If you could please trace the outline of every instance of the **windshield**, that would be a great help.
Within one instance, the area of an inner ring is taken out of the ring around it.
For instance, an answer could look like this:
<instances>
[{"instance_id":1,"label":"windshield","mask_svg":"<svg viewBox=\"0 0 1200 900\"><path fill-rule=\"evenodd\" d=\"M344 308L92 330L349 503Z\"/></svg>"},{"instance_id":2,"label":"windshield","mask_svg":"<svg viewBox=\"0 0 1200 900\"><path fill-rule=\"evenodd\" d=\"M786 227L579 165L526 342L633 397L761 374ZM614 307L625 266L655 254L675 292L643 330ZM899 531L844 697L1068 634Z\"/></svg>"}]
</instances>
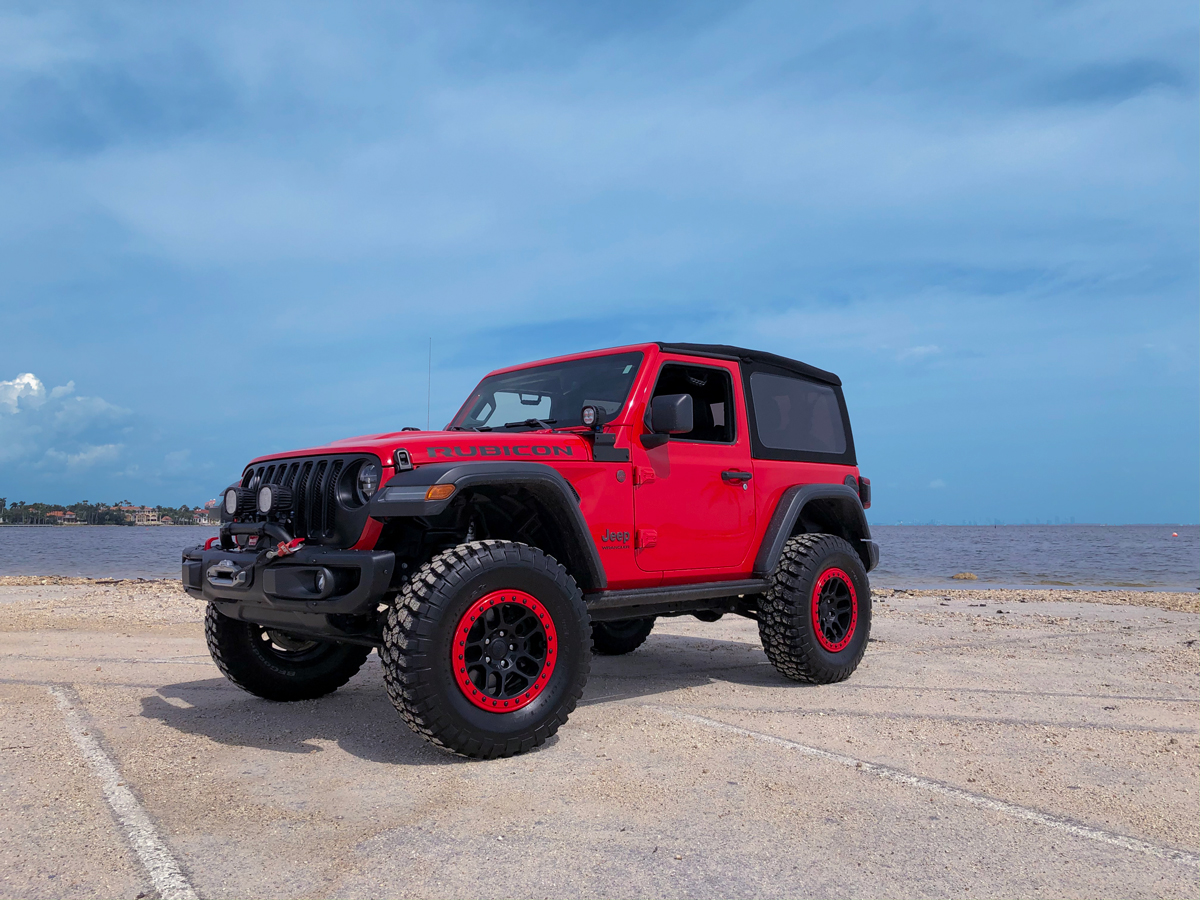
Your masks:
<instances>
[{"instance_id":1,"label":"windshield","mask_svg":"<svg viewBox=\"0 0 1200 900\"><path fill-rule=\"evenodd\" d=\"M532 367L487 377L481 382L450 423L449 429L488 429L551 426L561 428L582 425L580 413L583 406L592 405L602 410L605 422L611 420L624 406L643 357L642 352L628 352Z\"/></svg>"}]
</instances>

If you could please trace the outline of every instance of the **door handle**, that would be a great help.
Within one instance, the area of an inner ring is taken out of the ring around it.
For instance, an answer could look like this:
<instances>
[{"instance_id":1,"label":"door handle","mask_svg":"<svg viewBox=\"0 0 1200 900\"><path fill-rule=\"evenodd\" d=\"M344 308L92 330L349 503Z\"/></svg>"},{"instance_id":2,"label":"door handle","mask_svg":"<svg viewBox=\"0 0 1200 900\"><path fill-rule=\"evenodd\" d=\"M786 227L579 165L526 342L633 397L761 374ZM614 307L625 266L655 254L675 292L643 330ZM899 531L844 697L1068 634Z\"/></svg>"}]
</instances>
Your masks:
<instances>
[{"instance_id":1,"label":"door handle","mask_svg":"<svg viewBox=\"0 0 1200 900\"><path fill-rule=\"evenodd\" d=\"M744 483L749 481L752 477L752 473L735 470L726 470L721 473L722 480L728 483Z\"/></svg>"}]
</instances>

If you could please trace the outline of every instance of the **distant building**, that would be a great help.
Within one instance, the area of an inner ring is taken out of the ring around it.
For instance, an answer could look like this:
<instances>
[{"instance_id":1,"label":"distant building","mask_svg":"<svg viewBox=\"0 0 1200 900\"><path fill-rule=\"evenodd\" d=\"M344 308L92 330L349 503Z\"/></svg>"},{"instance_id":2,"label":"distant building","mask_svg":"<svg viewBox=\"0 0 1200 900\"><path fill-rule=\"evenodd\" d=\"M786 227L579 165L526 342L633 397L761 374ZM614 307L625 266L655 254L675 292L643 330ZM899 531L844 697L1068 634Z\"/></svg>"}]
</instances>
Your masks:
<instances>
[{"instance_id":1,"label":"distant building","mask_svg":"<svg viewBox=\"0 0 1200 900\"><path fill-rule=\"evenodd\" d=\"M127 521L137 525L157 525L162 524L157 513L153 508L147 507L121 506L119 508Z\"/></svg>"}]
</instances>

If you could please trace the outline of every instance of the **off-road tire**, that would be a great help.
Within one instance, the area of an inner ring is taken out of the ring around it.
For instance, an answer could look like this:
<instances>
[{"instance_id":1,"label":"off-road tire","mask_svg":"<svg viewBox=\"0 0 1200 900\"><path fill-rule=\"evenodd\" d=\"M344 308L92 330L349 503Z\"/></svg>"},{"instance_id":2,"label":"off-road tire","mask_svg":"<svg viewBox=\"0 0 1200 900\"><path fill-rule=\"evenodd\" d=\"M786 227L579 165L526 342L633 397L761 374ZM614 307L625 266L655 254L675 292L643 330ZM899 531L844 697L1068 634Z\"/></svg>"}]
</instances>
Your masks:
<instances>
[{"instance_id":1,"label":"off-road tire","mask_svg":"<svg viewBox=\"0 0 1200 900\"><path fill-rule=\"evenodd\" d=\"M270 629L278 638L303 649L290 651L263 637L268 631L263 626L234 619L220 613L215 603L208 603L205 619L205 636L210 654L221 672L234 684L246 691L268 700L283 702L313 699L331 693L349 681L361 668L372 648L339 642L311 640Z\"/></svg>"},{"instance_id":2,"label":"off-road tire","mask_svg":"<svg viewBox=\"0 0 1200 900\"><path fill-rule=\"evenodd\" d=\"M386 615L381 656L389 698L411 728L432 743L463 756L486 759L509 756L539 747L563 725L581 697L591 665L589 616L579 586L561 564L537 548L511 541L488 540L465 543L438 554L411 577ZM480 709L456 679L456 633L477 603L507 591L522 592L539 602L552 619L558 655L545 684L528 704L512 711Z\"/></svg>"},{"instance_id":3,"label":"off-road tire","mask_svg":"<svg viewBox=\"0 0 1200 900\"><path fill-rule=\"evenodd\" d=\"M634 651L644 643L654 627L655 616L610 622L598 622L591 625L592 640L594 652L605 655L623 655Z\"/></svg>"},{"instance_id":4,"label":"off-road tire","mask_svg":"<svg viewBox=\"0 0 1200 900\"><path fill-rule=\"evenodd\" d=\"M820 684L834 683L848 678L860 663L868 643L871 617L870 586L862 562L849 543L841 537L825 534L804 534L789 539L771 579L769 588L759 599L759 629L763 647L772 665L786 677L799 681ZM856 617L844 647L832 652L824 645L835 646L827 636L821 635L814 610L814 591L825 573L831 573L832 580L841 580L830 570L848 575L851 596L856 603Z\"/></svg>"}]
</instances>

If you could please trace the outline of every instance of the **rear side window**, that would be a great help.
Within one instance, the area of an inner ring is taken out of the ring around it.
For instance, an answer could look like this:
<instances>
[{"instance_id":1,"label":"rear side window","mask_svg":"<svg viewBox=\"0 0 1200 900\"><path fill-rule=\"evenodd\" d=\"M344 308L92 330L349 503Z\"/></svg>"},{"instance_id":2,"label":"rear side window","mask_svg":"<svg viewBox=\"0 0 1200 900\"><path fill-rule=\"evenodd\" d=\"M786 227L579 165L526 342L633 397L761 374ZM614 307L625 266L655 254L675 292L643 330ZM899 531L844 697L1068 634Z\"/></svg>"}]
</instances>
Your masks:
<instances>
[{"instance_id":1,"label":"rear side window","mask_svg":"<svg viewBox=\"0 0 1200 900\"><path fill-rule=\"evenodd\" d=\"M832 387L802 379L755 371L750 377L750 391L752 396L757 437L764 447L776 450L840 455L846 453L847 443L837 396Z\"/></svg>"}]
</instances>

